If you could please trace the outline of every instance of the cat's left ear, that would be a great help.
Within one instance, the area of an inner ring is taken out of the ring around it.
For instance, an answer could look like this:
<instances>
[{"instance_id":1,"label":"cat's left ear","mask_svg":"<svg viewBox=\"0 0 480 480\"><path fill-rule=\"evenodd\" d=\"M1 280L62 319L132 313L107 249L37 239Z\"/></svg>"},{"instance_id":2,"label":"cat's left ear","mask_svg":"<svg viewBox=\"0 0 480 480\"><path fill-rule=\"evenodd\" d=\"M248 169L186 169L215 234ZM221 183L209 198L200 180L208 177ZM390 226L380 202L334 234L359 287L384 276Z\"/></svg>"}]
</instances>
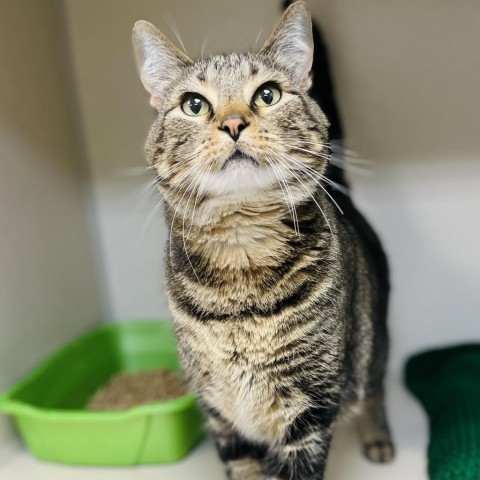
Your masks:
<instances>
[{"instance_id":1,"label":"cat's left ear","mask_svg":"<svg viewBox=\"0 0 480 480\"><path fill-rule=\"evenodd\" d=\"M162 102L165 89L176 77L182 68L192 61L182 52L164 35L151 23L144 21L137 21L134 27L132 37L141 78L145 88L151 95L150 103L157 109Z\"/></svg>"},{"instance_id":2,"label":"cat's left ear","mask_svg":"<svg viewBox=\"0 0 480 480\"><path fill-rule=\"evenodd\" d=\"M276 63L284 66L290 73L295 81L308 88L311 82L310 77L310 72L312 68L314 44L312 33L312 24L311 17L304 2L298 0L288 7L284 13L282 19L277 27L267 40L260 53L269 55L273 57Z\"/></svg>"}]
</instances>

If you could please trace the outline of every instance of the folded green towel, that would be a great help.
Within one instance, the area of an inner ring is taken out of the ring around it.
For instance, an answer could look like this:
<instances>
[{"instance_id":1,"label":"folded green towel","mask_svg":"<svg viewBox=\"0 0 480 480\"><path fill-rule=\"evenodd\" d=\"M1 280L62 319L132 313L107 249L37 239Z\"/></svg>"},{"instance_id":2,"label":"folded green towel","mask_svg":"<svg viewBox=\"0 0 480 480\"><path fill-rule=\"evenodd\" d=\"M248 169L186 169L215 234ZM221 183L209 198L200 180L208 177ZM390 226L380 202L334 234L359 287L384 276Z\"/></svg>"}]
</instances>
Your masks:
<instances>
[{"instance_id":1,"label":"folded green towel","mask_svg":"<svg viewBox=\"0 0 480 480\"><path fill-rule=\"evenodd\" d=\"M429 417L430 423L430 441L428 449L429 475L432 480L480 480L480 343L430 351L411 357L406 366L406 384L423 405Z\"/></svg>"}]
</instances>

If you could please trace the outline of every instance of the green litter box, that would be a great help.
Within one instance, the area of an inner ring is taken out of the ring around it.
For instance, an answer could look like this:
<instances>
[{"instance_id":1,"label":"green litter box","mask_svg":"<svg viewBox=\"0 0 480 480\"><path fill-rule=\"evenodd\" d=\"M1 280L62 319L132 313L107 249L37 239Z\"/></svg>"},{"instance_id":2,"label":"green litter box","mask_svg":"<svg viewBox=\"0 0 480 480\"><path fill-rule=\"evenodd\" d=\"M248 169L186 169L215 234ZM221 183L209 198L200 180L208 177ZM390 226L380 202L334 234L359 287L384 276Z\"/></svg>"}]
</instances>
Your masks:
<instances>
[{"instance_id":1,"label":"green litter box","mask_svg":"<svg viewBox=\"0 0 480 480\"><path fill-rule=\"evenodd\" d=\"M128 465L172 462L184 457L203 435L203 420L193 393L174 399L135 407L121 411L88 411L84 407L91 395L117 371L135 372L146 369L164 367L180 370L172 326L169 321L135 322L106 324L95 329L68 344L44 361L22 380L0 396L0 410L13 415L20 432L27 446L40 459L71 464L96 465Z\"/></svg>"}]
</instances>

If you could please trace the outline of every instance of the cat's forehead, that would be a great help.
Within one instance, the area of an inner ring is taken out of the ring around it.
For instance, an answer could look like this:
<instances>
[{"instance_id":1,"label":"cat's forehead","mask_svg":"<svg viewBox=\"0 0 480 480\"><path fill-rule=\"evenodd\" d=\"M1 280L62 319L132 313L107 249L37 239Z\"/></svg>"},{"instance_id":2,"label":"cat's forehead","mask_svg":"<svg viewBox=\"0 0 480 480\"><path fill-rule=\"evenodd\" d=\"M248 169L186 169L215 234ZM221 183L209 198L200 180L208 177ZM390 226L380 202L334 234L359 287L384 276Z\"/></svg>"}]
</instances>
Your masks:
<instances>
[{"instance_id":1,"label":"cat's forehead","mask_svg":"<svg viewBox=\"0 0 480 480\"><path fill-rule=\"evenodd\" d=\"M271 81L281 82L284 78L281 72L277 71L269 65L261 55L251 54L225 54L215 56L196 62L189 71L184 84L184 88L194 91L214 91L216 96L223 98L234 97L251 88L256 88L263 83Z\"/></svg>"},{"instance_id":2,"label":"cat's forehead","mask_svg":"<svg viewBox=\"0 0 480 480\"><path fill-rule=\"evenodd\" d=\"M196 72L198 80L209 81L224 81L233 82L239 77L244 79L257 74L261 68L261 63L258 58L252 54L223 54L221 55L216 55L196 63Z\"/></svg>"}]
</instances>

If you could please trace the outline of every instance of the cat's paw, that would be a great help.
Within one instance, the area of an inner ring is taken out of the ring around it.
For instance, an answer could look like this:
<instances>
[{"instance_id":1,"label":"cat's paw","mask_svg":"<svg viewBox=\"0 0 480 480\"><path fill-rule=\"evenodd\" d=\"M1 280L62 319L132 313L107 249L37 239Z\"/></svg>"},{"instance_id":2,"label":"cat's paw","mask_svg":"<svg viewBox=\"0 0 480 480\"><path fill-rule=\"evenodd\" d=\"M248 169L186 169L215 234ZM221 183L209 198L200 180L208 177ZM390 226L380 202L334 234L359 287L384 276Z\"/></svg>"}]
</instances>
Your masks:
<instances>
[{"instance_id":1,"label":"cat's paw","mask_svg":"<svg viewBox=\"0 0 480 480\"><path fill-rule=\"evenodd\" d=\"M365 445L364 450L365 456L371 461L375 463L389 463L394 459L395 451L393 444L389 441L377 441Z\"/></svg>"}]
</instances>

